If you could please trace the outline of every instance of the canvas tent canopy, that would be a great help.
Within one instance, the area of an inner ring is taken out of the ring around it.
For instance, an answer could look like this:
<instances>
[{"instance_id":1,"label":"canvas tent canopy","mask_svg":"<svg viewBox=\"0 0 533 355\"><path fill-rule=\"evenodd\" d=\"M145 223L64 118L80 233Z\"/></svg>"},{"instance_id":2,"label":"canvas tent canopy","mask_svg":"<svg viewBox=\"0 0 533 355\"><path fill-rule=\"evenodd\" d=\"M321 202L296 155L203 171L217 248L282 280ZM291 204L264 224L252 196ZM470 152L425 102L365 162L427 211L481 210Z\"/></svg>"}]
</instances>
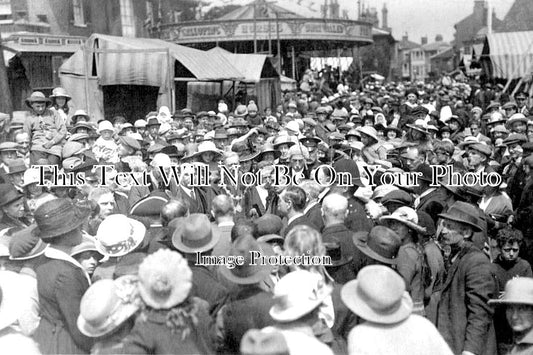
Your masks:
<instances>
[{"instance_id":1,"label":"canvas tent canopy","mask_svg":"<svg viewBox=\"0 0 533 355\"><path fill-rule=\"evenodd\" d=\"M104 118L104 97L102 87L114 85L137 85L158 87L157 108L164 104L173 110L174 90L174 81L230 81L241 80L243 76L225 57L216 53L210 53L156 39L140 38L127 38L97 34L93 34L88 39L85 46L80 49L61 65L59 72L62 84L72 97L77 107L87 109L94 120Z\"/></svg>"},{"instance_id":2,"label":"canvas tent canopy","mask_svg":"<svg viewBox=\"0 0 533 355\"><path fill-rule=\"evenodd\" d=\"M281 96L281 89L280 76L271 61L271 56L263 54L235 54L219 47L215 47L207 51L207 53L224 58L240 71L242 77L238 82L238 88L235 87L235 82L230 82L226 81L222 83L191 82L187 84L188 90L187 107L193 110L216 110L217 106L216 99L221 97L220 93L227 98L231 108L235 109L237 102L233 102L235 97L242 103L246 105L250 99L253 99L258 106L259 110L277 105Z\"/></svg>"},{"instance_id":3,"label":"canvas tent canopy","mask_svg":"<svg viewBox=\"0 0 533 355\"><path fill-rule=\"evenodd\" d=\"M490 59L492 72L492 77L503 78L510 80L513 79L521 78L532 73L533 69L533 31L522 31L520 32L505 32L488 34L484 45L482 58Z\"/></svg>"}]
</instances>

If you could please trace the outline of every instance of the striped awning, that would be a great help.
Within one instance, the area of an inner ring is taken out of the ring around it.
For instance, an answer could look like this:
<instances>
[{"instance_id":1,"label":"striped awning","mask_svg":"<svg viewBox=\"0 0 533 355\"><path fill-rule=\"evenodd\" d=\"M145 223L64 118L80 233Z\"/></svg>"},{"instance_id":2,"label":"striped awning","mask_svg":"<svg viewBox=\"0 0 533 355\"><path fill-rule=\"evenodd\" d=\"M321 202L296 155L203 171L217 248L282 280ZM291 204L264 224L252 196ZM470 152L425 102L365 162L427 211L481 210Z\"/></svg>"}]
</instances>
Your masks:
<instances>
[{"instance_id":1,"label":"striped awning","mask_svg":"<svg viewBox=\"0 0 533 355\"><path fill-rule=\"evenodd\" d=\"M164 87L168 84L169 78L177 76L174 72L175 62L179 62L184 70L184 75L192 80L205 81L240 80L243 76L235 67L224 58L218 55L156 39L142 38L130 38L93 34L87 41L88 52L89 72L97 77L99 85L142 85ZM81 76L85 75L83 50L79 50L60 66L60 74L77 75Z\"/></svg>"},{"instance_id":2,"label":"striped awning","mask_svg":"<svg viewBox=\"0 0 533 355\"><path fill-rule=\"evenodd\" d=\"M488 34L485 46L488 45L488 51L493 67L493 76L498 78L513 79L520 78L533 72L533 31L523 31L521 32L509 32ZM486 48L484 48L483 53L487 53Z\"/></svg>"}]
</instances>

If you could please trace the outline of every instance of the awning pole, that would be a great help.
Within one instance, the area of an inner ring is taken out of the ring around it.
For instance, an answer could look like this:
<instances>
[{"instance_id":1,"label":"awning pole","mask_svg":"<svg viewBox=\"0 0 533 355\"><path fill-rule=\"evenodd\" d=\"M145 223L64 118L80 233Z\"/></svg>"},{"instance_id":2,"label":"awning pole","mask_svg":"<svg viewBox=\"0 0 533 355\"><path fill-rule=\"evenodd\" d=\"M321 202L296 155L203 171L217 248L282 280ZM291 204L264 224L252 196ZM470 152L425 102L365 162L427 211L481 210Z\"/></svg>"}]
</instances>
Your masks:
<instances>
[{"instance_id":1,"label":"awning pole","mask_svg":"<svg viewBox=\"0 0 533 355\"><path fill-rule=\"evenodd\" d=\"M89 50L88 45L86 42L83 47L84 69L84 75L85 97L87 114L89 115L90 119L91 117L91 111L89 93L89 62L88 58Z\"/></svg>"},{"instance_id":2,"label":"awning pole","mask_svg":"<svg viewBox=\"0 0 533 355\"><path fill-rule=\"evenodd\" d=\"M167 52L168 74L168 92L169 96L170 96L168 101L171 114L175 111L175 97L173 88L174 86L174 82L173 78L174 76L173 63L173 59L171 56L170 52L170 48L167 48Z\"/></svg>"},{"instance_id":3,"label":"awning pole","mask_svg":"<svg viewBox=\"0 0 533 355\"><path fill-rule=\"evenodd\" d=\"M291 47L292 63L292 79L296 80L296 70L295 55L295 51L294 46Z\"/></svg>"}]
</instances>

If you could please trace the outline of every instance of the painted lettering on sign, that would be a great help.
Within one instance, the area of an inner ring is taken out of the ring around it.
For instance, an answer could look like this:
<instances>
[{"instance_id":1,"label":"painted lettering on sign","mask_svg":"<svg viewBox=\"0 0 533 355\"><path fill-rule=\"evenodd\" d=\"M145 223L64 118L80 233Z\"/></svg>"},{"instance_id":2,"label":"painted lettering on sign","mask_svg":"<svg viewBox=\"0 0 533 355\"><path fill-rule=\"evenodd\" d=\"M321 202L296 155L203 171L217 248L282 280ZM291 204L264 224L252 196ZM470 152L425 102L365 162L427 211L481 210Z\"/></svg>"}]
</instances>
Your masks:
<instances>
[{"instance_id":1,"label":"painted lettering on sign","mask_svg":"<svg viewBox=\"0 0 533 355\"><path fill-rule=\"evenodd\" d=\"M312 23L307 23L304 27L304 32L311 33L331 33L340 34L344 33L345 30L343 25L339 24L334 24Z\"/></svg>"},{"instance_id":2,"label":"painted lettering on sign","mask_svg":"<svg viewBox=\"0 0 533 355\"><path fill-rule=\"evenodd\" d=\"M185 37L195 37L212 36L216 36L221 34L221 30L219 26L199 26L197 27L184 27L182 30L182 35Z\"/></svg>"}]
</instances>

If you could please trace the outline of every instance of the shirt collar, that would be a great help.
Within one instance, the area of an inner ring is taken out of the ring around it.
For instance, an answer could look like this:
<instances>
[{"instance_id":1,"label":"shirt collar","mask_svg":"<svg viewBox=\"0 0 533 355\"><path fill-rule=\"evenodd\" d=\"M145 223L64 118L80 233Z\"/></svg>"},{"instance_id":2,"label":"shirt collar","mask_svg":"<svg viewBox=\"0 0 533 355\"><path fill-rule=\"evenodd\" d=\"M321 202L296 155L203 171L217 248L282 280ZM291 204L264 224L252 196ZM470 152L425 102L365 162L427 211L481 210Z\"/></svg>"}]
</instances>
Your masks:
<instances>
[{"instance_id":1,"label":"shirt collar","mask_svg":"<svg viewBox=\"0 0 533 355\"><path fill-rule=\"evenodd\" d=\"M222 222L218 224L218 227L227 226L233 226L236 224L232 221L225 221L227 222Z\"/></svg>"},{"instance_id":2,"label":"shirt collar","mask_svg":"<svg viewBox=\"0 0 533 355\"><path fill-rule=\"evenodd\" d=\"M436 190L436 188L429 188L429 189L420 194L419 198L420 197L421 198L427 195Z\"/></svg>"},{"instance_id":3,"label":"shirt collar","mask_svg":"<svg viewBox=\"0 0 533 355\"><path fill-rule=\"evenodd\" d=\"M313 201L309 203L304 210L304 212L302 213L306 214L311 208L317 204L318 204L318 201Z\"/></svg>"},{"instance_id":4,"label":"shirt collar","mask_svg":"<svg viewBox=\"0 0 533 355\"><path fill-rule=\"evenodd\" d=\"M521 339L516 342L518 344L533 344L533 329L532 329Z\"/></svg>"},{"instance_id":5,"label":"shirt collar","mask_svg":"<svg viewBox=\"0 0 533 355\"><path fill-rule=\"evenodd\" d=\"M288 225L296 219L304 215L302 213L298 213L296 214L292 217L288 219L287 223Z\"/></svg>"}]
</instances>

